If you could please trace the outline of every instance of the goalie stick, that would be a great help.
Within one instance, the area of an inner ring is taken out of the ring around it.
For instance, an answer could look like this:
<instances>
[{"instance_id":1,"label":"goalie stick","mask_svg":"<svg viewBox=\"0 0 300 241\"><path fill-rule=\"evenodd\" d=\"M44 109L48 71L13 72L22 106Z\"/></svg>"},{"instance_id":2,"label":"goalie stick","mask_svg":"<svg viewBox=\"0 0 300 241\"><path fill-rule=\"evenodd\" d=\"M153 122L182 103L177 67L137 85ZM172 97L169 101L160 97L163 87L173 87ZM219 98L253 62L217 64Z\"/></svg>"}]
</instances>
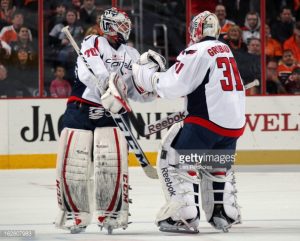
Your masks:
<instances>
[{"instance_id":1,"label":"goalie stick","mask_svg":"<svg viewBox=\"0 0 300 241\"><path fill-rule=\"evenodd\" d=\"M168 117L159 120L155 122L148 125L147 126L143 120L139 121L137 119L134 113L132 112L128 114L130 121L137 132L140 136L145 137L160 131L173 125L173 124L181 121L184 120L187 115L187 111L179 111L167 116ZM259 86L259 82L256 78L255 80L249 83L244 86L246 90L256 86Z\"/></svg>"},{"instance_id":2,"label":"goalie stick","mask_svg":"<svg viewBox=\"0 0 300 241\"><path fill-rule=\"evenodd\" d=\"M145 173L149 178L154 179L158 179L158 177L156 169L152 166L139 145L136 139L128 127L124 118L121 114L115 114L111 113L111 115L117 125L124 135L127 142L129 146L134 153ZM61 31L64 33L70 42L70 43L76 52L77 54L83 62L87 69L91 74L91 76L97 87L100 88L101 93L105 92L104 91L103 88L99 84L99 82L96 77L89 65L84 56L81 52L77 44L73 38L68 28L68 26L65 26Z\"/></svg>"}]
</instances>

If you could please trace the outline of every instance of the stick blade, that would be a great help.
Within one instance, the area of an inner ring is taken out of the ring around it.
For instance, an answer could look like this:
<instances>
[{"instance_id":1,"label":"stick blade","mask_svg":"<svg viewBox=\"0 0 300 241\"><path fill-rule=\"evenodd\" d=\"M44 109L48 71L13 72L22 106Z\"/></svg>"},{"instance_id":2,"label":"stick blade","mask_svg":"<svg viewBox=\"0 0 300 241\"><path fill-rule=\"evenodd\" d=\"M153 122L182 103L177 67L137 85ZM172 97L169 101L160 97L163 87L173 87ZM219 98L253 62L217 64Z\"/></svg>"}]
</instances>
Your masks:
<instances>
[{"instance_id":1,"label":"stick blade","mask_svg":"<svg viewBox=\"0 0 300 241\"><path fill-rule=\"evenodd\" d=\"M143 169L145 173L149 178L154 179L158 179L158 176L157 171L153 166L149 165L145 166L144 165Z\"/></svg>"}]
</instances>

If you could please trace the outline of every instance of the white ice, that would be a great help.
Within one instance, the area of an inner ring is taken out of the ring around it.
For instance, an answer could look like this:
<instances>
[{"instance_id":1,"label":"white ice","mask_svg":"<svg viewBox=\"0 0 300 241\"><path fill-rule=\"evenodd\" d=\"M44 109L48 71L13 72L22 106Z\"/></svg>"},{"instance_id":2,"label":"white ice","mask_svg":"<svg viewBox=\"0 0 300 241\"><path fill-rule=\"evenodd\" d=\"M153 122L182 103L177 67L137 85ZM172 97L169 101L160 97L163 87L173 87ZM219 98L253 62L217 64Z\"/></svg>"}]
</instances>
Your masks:
<instances>
[{"instance_id":1,"label":"white ice","mask_svg":"<svg viewBox=\"0 0 300 241\"><path fill-rule=\"evenodd\" d=\"M242 215L243 223L235 226L226 234L213 229L206 221L204 213L201 213L200 234L176 234L160 232L154 223L156 214L165 201L158 180L152 180L147 178L139 167L130 168L130 183L133 189L130 193L133 203L130 207L131 216L129 221L132 221L127 230L115 230L113 234L109 235L104 231L99 230L95 221L88 227L85 233L79 234L71 234L66 231L56 229L53 224L57 211L55 180L55 169L19 170L0 170L0 232L4 230L35 230L34 240L52 241L59 240L75 240L86 241L101 240L160 241L194 240L207 241L237 241L256 241L260 240L267 241L300 241L300 166L258 167L237 167L237 177L238 199L239 203L242 208ZM0 240L27 240L23 238L16 238L0 237Z\"/></svg>"}]
</instances>

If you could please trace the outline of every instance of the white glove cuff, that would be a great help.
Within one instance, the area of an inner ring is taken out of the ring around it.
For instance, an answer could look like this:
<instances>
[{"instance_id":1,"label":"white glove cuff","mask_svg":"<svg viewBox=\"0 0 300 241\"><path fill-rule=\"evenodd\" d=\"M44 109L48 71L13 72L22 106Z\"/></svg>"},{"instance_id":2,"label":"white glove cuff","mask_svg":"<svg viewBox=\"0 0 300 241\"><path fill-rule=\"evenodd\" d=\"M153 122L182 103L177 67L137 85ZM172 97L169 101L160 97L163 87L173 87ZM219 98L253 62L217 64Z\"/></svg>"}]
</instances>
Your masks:
<instances>
[{"instance_id":1,"label":"white glove cuff","mask_svg":"<svg viewBox=\"0 0 300 241\"><path fill-rule=\"evenodd\" d=\"M148 63L143 65L133 64L132 68L133 70L133 75L135 83L138 88L140 92L153 92L154 89L153 88L152 80L153 74L157 71L158 67L157 65L152 62Z\"/></svg>"}]
</instances>

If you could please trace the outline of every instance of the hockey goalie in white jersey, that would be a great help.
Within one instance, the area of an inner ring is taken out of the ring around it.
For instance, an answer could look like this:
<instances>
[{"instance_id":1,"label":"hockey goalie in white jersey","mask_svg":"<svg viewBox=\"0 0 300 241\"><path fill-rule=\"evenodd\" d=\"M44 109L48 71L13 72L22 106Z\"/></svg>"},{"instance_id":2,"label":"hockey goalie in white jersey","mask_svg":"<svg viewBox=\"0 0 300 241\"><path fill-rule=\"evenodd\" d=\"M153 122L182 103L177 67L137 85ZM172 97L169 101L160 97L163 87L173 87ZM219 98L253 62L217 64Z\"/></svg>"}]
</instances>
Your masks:
<instances>
[{"instance_id":1,"label":"hockey goalie in white jersey","mask_svg":"<svg viewBox=\"0 0 300 241\"><path fill-rule=\"evenodd\" d=\"M161 231L197 233L200 216L198 194L199 183L201 178L201 189L202 207L206 215L207 220L213 227L226 231L233 225L240 222L240 211L236 201L236 193L234 176L230 162L225 165L202 166L199 170L193 164L190 171L185 170L187 166L180 163L181 154L190 155L195 151L201 150L216 154L235 154L237 139L243 134L245 122L245 98L244 87L234 58L229 47L225 44L217 40L219 35L220 29L217 17L206 10L192 19L190 27L190 36L193 44L179 54L175 64L165 72L156 72L150 67L153 63L145 61L133 65L133 74L136 85L142 93L154 93L163 98L171 98L185 97L188 114L183 124L175 124L169 131L167 135L163 140L157 163L159 175L167 201L158 214L156 221Z\"/></svg>"},{"instance_id":2,"label":"hockey goalie in white jersey","mask_svg":"<svg viewBox=\"0 0 300 241\"><path fill-rule=\"evenodd\" d=\"M100 20L100 27L103 33L103 37L96 35L87 36L82 42L80 52L84 56L86 63L79 57L77 61L76 77L71 95L68 100L67 108L64 114L57 158L57 178L56 182L58 203L60 210L56 223L57 228L67 229L74 233L82 232L90 224L94 211L100 228L106 228L110 234L116 228L127 228L128 222L128 206L130 200L128 194L129 187L128 180L128 147L123 134L117 127L109 112L117 113L123 107L121 99L126 95L133 100L142 102L150 100L154 97L139 94L132 82L132 63L136 62L140 56L136 49L126 45L131 29L131 21L125 12L115 8L111 8L105 11ZM115 92L114 84L117 83L119 92ZM92 72L97 80L93 79ZM122 97L118 94L122 92Z\"/></svg>"}]
</instances>

